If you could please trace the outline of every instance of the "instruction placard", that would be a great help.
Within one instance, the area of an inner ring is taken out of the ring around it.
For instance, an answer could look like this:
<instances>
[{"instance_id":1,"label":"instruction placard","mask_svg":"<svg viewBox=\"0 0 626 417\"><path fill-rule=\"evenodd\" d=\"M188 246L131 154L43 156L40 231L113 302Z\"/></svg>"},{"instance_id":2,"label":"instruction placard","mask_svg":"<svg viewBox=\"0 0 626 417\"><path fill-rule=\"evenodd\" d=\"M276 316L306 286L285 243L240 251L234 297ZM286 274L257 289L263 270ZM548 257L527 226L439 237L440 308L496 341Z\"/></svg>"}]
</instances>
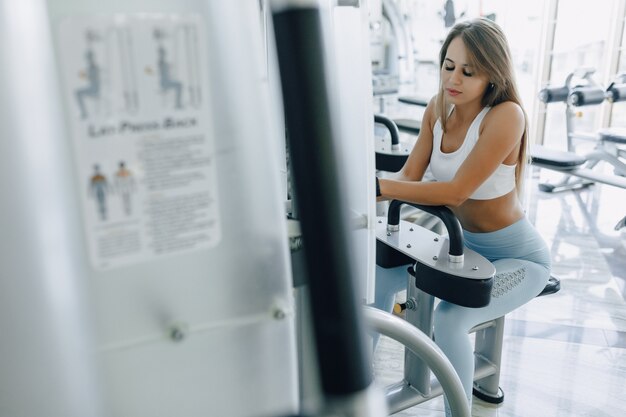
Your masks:
<instances>
[{"instance_id":1,"label":"instruction placard","mask_svg":"<svg viewBox=\"0 0 626 417\"><path fill-rule=\"evenodd\" d=\"M219 242L221 235L218 207L213 133L208 98L208 65L205 27L200 15L141 14L69 18L60 23L58 36L65 99L73 140L83 214L92 264L97 270L148 261L157 257L210 248Z\"/></svg>"}]
</instances>

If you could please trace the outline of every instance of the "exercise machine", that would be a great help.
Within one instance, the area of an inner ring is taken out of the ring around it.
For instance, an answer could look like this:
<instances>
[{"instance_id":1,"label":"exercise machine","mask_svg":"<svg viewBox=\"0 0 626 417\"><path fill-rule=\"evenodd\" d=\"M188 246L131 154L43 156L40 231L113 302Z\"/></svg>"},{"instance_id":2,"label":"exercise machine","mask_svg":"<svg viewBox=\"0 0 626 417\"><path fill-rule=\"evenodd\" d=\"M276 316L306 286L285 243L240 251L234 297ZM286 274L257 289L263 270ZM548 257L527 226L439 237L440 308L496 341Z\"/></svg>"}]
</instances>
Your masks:
<instances>
[{"instance_id":1,"label":"exercise machine","mask_svg":"<svg viewBox=\"0 0 626 417\"><path fill-rule=\"evenodd\" d=\"M622 77L611 84L606 90L596 83L592 76L596 70L589 68L583 68L570 73L567 77L563 86L543 88L539 94L539 99L546 104L555 103L565 103L567 151L559 151L536 145L531 148L532 161L536 166L561 172L565 174L563 180L556 184L541 183L538 187L544 192L554 192L585 187L596 182L610 185L626 189L626 164L623 159L626 155L626 151L620 147L626 144L626 132L620 129L611 128L603 129L595 133L582 132L574 130L575 122L580 107L602 104L606 98L613 103L626 100L626 85L622 83ZM595 145L593 151L584 155L577 155L574 140L583 140L592 141ZM600 162L608 163L613 169L614 175L602 173L599 169L595 169Z\"/></svg>"},{"instance_id":2,"label":"exercise machine","mask_svg":"<svg viewBox=\"0 0 626 417\"><path fill-rule=\"evenodd\" d=\"M567 151L553 150L540 145L533 145L530 152L533 164L538 167L557 171L564 174L563 180L555 184L539 183L539 189L550 193L583 188L595 183L600 183L626 189L626 133L625 129L615 128L600 129L596 134L576 131L574 127L579 107L601 104L605 99L612 103L616 103L626 100L626 75L618 75L605 91L592 77L595 70L591 68L583 68L570 73L567 77L563 86L545 88L540 91L539 98L543 103L565 103L567 142ZM576 154L574 140L583 140L592 141L595 145L594 150L584 155ZM612 175L600 171L601 166L607 164L614 170ZM617 223L614 229L619 230L625 226L626 217Z\"/></svg>"},{"instance_id":3,"label":"exercise machine","mask_svg":"<svg viewBox=\"0 0 626 417\"><path fill-rule=\"evenodd\" d=\"M490 303L495 268L490 262L477 253L464 247L461 227L457 219L447 207L427 206L394 200L390 204L387 217L379 217L377 228L377 266L384 268L392 268L407 265L407 301L393 308L399 313L404 311L406 320L432 338L434 302L436 298L471 308L483 307ZM476 333L475 355L476 359L473 393L476 397L491 403L501 403L505 397L499 383L504 326L504 316L474 327L471 331ZM387 399L391 412L398 412L442 394L441 385L431 378L427 367L409 351L405 350L404 380L387 387ZM447 231L447 236L442 236L412 223L400 220L400 208L404 205L411 205L440 218ZM560 290L560 280L553 276L539 296L555 293Z\"/></svg>"},{"instance_id":4,"label":"exercise machine","mask_svg":"<svg viewBox=\"0 0 626 417\"><path fill-rule=\"evenodd\" d=\"M301 256L306 272L305 282L299 284L308 287L316 356L319 363L319 376L322 400L312 415L377 415L388 413L376 404L376 394L371 387L371 372L360 334L362 323L357 295L356 278L347 245L345 200L340 192L338 162L330 151L336 138L329 105L318 105L329 101L326 79L331 77L324 70L323 46L318 11L295 2L289 7L279 8L274 17L287 129L290 131L289 142L299 226L302 235L293 243L301 242ZM384 327L388 332L393 332L432 367L450 397L454 415L469 416L469 412L458 378L445 357L431 341L413 327L386 313L369 309L366 314L367 322L376 328Z\"/></svg>"},{"instance_id":5,"label":"exercise machine","mask_svg":"<svg viewBox=\"0 0 626 417\"><path fill-rule=\"evenodd\" d=\"M295 312L279 174L274 165L273 118L258 109L277 106L251 69L260 67L261 46L253 30L257 3L189 1L179 7L140 0L117 6L113 14L109 6L53 0L3 6L0 16L9 23L0 27L0 54L5 67L0 79L0 101L8 111L0 115L0 134L12 140L2 141L0 187L6 197L0 218L4 244L0 256L0 327L4 335L0 360L0 404L7 415L64 417L151 416L282 416L298 414ZM321 36L317 7L301 1L278 2L273 12L287 115L293 148L296 187L299 191L303 248L313 301L312 316L324 401L315 415L382 416L387 412L371 381L360 303L353 283L355 275L345 233L345 209L332 163L333 132L328 103L321 60ZM74 98L83 83L79 76L85 50L84 34L115 29L124 32L125 46L109 56L120 60L133 51L135 67L125 67L118 79L109 71L112 115L82 114ZM155 72L160 52L153 36L155 28L170 32L181 28L198 36L187 46L194 49L194 88L204 93L195 96L194 106L164 109ZM396 331L430 359L453 401L460 387L450 367L415 331ZM137 179L135 194L122 197L108 180L120 162ZM127 107L127 83L131 69L138 80L136 106ZM96 199L89 191L95 162L101 193ZM469 416L459 400L455 415ZM380 314L373 313L371 322L380 323ZM107 205L106 216L100 216L101 205Z\"/></svg>"},{"instance_id":6,"label":"exercise machine","mask_svg":"<svg viewBox=\"0 0 626 417\"><path fill-rule=\"evenodd\" d=\"M258 109L274 108L262 99L268 95L250 68L259 68L260 44L254 30L258 3L188 1L183 4L137 0L110 4L56 0L17 3L1 0L0 53L4 68L0 77L0 128L1 140L2 246L0 253L0 327L3 337L0 359L0 402L3 414L14 416L85 417L130 416L216 416L247 417L288 415L298 412L294 309L283 206L274 154L273 120ZM191 27L198 38L188 44L198 61L196 85L205 93L196 97L196 107L163 109L157 73L158 45L153 36L155 28L172 31ZM107 74L112 113L104 117L90 111L83 120L74 93L84 85L85 32L109 33L112 29L126 34L124 48L111 47L110 61L134 57L121 74L94 49L94 60ZM130 217L113 179L120 160L136 179ZM99 202L88 190L95 162L107 183ZM137 104L130 113L127 104L127 82L131 69L137 80ZM106 219L99 216L99 203L107 205Z\"/></svg>"}]
</instances>

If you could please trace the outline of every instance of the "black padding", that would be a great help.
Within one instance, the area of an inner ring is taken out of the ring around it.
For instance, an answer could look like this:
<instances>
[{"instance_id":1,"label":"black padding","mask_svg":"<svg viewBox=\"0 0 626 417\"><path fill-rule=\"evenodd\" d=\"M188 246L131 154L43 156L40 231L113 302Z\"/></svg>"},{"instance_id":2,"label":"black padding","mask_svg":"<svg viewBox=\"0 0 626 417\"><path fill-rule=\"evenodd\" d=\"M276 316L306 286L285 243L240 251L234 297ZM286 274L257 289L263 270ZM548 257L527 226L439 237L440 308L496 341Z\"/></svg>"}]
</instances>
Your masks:
<instances>
[{"instance_id":1,"label":"black padding","mask_svg":"<svg viewBox=\"0 0 626 417\"><path fill-rule=\"evenodd\" d=\"M375 157L375 165L377 170L388 172L397 172L402 169L409 155L407 154L391 154L376 152Z\"/></svg>"},{"instance_id":2,"label":"black padding","mask_svg":"<svg viewBox=\"0 0 626 417\"><path fill-rule=\"evenodd\" d=\"M530 152L532 163L535 163L543 165L548 165L560 168L568 169L573 169L582 165L586 162L585 158L571 152L560 151L546 148L540 145L533 145Z\"/></svg>"},{"instance_id":3,"label":"black padding","mask_svg":"<svg viewBox=\"0 0 626 417\"><path fill-rule=\"evenodd\" d=\"M403 132L415 135L419 135L421 127L421 122L417 120L411 119L394 119L395 124L396 124L398 129Z\"/></svg>"},{"instance_id":4,"label":"black padding","mask_svg":"<svg viewBox=\"0 0 626 417\"><path fill-rule=\"evenodd\" d=\"M399 98L398 96L398 101L402 103L420 106L423 107L427 107L428 103L428 101L412 96L400 96Z\"/></svg>"},{"instance_id":5,"label":"black padding","mask_svg":"<svg viewBox=\"0 0 626 417\"><path fill-rule=\"evenodd\" d=\"M322 391L330 399L362 392L372 384L370 349L365 342L365 326L359 298L358 279L352 258L347 221L349 212L345 195L342 191L335 149L339 139L334 128L326 75L324 40L320 10L316 7L282 8L272 15L283 98L291 165L303 242L303 249L309 287L311 313L318 368Z\"/></svg>"},{"instance_id":6,"label":"black padding","mask_svg":"<svg viewBox=\"0 0 626 417\"><path fill-rule=\"evenodd\" d=\"M545 103L561 102L565 102L569 95L569 88L566 86L562 86L560 87L548 87L541 90L538 95L539 100Z\"/></svg>"},{"instance_id":7,"label":"black padding","mask_svg":"<svg viewBox=\"0 0 626 417\"><path fill-rule=\"evenodd\" d=\"M415 260L409 256L404 254L398 250L386 244L379 240L376 240L376 265L377 265L383 268L391 268L403 265L409 265L414 264Z\"/></svg>"},{"instance_id":8,"label":"black padding","mask_svg":"<svg viewBox=\"0 0 626 417\"><path fill-rule=\"evenodd\" d=\"M626 128L608 128L606 129L601 129L598 133L601 140L614 143L622 144L626 144Z\"/></svg>"},{"instance_id":9,"label":"black padding","mask_svg":"<svg viewBox=\"0 0 626 417\"><path fill-rule=\"evenodd\" d=\"M603 89L596 87L576 87L569 93L568 101L571 105L576 107L599 104L605 100L605 92Z\"/></svg>"},{"instance_id":10,"label":"black padding","mask_svg":"<svg viewBox=\"0 0 626 417\"><path fill-rule=\"evenodd\" d=\"M561 290L560 279L554 276L551 276L548 282L545 287L537 297L556 293Z\"/></svg>"},{"instance_id":11,"label":"black padding","mask_svg":"<svg viewBox=\"0 0 626 417\"><path fill-rule=\"evenodd\" d=\"M606 97L608 101L613 103L622 101L626 100L626 84L615 84L613 83L607 88L606 93Z\"/></svg>"},{"instance_id":12,"label":"black padding","mask_svg":"<svg viewBox=\"0 0 626 417\"><path fill-rule=\"evenodd\" d=\"M483 279L469 279L449 274L435 269L427 265L417 262L413 268L409 268L409 273L415 276L416 287L425 292L441 299L461 306L473 308L478 308L487 306L490 302L493 283L493 278Z\"/></svg>"}]
</instances>

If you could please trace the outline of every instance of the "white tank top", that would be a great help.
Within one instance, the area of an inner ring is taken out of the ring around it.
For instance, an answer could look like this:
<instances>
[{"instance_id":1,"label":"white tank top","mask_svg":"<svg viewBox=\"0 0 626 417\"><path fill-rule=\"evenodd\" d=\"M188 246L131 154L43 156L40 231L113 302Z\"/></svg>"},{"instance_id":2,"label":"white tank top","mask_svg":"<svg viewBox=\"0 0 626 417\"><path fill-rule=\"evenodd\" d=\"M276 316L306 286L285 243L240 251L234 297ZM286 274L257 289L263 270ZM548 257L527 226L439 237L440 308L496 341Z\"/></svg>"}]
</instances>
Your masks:
<instances>
[{"instance_id":1,"label":"white tank top","mask_svg":"<svg viewBox=\"0 0 626 417\"><path fill-rule=\"evenodd\" d=\"M439 118L436 122L433 129L433 148L431 156L430 165L432 173L436 181L444 182L452 180L460 167L474 147L479 137L479 130L482 120L490 109L490 107L485 107L475 118L468 129L466 136L460 147L456 151L449 153L445 153L441 151L441 147L443 131ZM470 199L479 200L486 200L498 198L508 193L515 188L515 171L516 165L510 165L500 164L496 170L470 197Z\"/></svg>"}]
</instances>

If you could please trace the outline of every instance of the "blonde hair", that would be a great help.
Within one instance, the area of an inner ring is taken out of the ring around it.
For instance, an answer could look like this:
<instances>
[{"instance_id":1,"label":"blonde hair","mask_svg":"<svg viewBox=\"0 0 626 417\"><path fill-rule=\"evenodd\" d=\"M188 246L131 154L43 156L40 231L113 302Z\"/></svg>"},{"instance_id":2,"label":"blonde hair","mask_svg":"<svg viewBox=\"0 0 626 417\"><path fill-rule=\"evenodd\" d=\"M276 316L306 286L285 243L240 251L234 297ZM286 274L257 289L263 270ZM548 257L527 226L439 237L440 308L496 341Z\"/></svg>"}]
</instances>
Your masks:
<instances>
[{"instance_id":1,"label":"blonde hair","mask_svg":"<svg viewBox=\"0 0 626 417\"><path fill-rule=\"evenodd\" d=\"M472 66L475 73L488 75L489 82L481 101L483 107L488 106L492 107L506 101L514 102L522 108L525 120L525 127L521 140L519 157L517 163L515 175L518 194L521 193L525 169L528 162L528 126L526 113L523 109L519 92L516 85L511 56L507 40L500 27L493 21L483 18L457 23L449 32L440 51L440 69L443 65L449 45L453 39L460 37L468 52L468 64ZM446 132L446 125L449 114L447 105L444 98L443 86L440 80L439 91L436 102L436 113L439 118L443 131Z\"/></svg>"}]
</instances>

